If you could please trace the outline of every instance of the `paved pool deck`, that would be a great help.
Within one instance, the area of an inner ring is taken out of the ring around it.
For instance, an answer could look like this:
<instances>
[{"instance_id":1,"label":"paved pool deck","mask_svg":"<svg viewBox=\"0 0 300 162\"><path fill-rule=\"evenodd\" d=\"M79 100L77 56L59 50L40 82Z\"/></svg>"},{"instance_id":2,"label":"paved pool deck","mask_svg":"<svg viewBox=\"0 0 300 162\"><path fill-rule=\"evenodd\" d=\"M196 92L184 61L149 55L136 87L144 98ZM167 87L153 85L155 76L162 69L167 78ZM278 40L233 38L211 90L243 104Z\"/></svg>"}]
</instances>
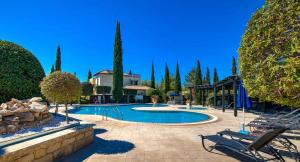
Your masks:
<instances>
[{"instance_id":1,"label":"paved pool deck","mask_svg":"<svg viewBox=\"0 0 300 162\"><path fill-rule=\"evenodd\" d=\"M70 162L82 161L91 162L194 162L198 161L205 162L224 162L249 161L249 159L237 154L235 154L225 149L221 149L212 153L208 152L203 149L199 135L203 134L204 135L213 134L226 128L236 131L240 129L240 124L242 121L242 112L238 111L238 117L234 118L232 110L226 110L226 112L216 109L199 110L198 111L211 114L218 117L217 121L210 123L186 126L170 126L155 124L131 123L127 123L111 120L102 120L102 117L93 115L69 115L80 120L88 121L95 124L94 128L95 132L95 139L93 143L64 158L63 161ZM257 116L251 113L246 113L246 123L252 120ZM284 158L288 161L294 161L289 158ZM300 146L300 142L296 141L296 145Z\"/></svg>"}]
</instances>

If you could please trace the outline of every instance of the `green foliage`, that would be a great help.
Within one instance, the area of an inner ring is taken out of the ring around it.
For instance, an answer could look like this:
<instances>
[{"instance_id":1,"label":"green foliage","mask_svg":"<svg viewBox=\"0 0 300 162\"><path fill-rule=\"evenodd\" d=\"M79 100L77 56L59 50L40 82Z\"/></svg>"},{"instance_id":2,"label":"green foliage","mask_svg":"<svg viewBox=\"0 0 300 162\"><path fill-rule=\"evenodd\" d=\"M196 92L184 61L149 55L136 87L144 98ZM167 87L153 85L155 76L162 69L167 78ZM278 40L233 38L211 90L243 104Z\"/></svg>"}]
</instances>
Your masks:
<instances>
[{"instance_id":1,"label":"green foliage","mask_svg":"<svg viewBox=\"0 0 300 162\"><path fill-rule=\"evenodd\" d=\"M161 94L161 93L158 89L150 88L146 91L146 95L149 96L155 95L160 96Z\"/></svg>"},{"instance_id":2,"label":"green foliage","mask_svg":"<svg viewBox=\"0 0 300 162\"><path fill-rule=\"evenodd\" d=\"M45 75L44 71L40 63L36 57L32 53L20 46L11 42L5 41L0 41L0 61L1 59L0 66L0 103L5 102L11 99L11 98L24 99L30 98L36 96L40 96L40 90L39 85L41 81Z\"/></svg>"},{"instance_id":3,"label":"green foliage","mask_svg":"<svg viewBox=\"0 0 300 162\"><path fill-rule=\"evenodd\" d=\"M93 94L93 85L87 82L85 82L81 84L82 90L82 95L85 96L89 96Z\"/></svg>"},{"instance_id":4,"label":"green foliage","mask_svg":"<svg viewBox=\"0 0 300 162\"><path fill-rule=\"evenodd\" d=\"M300 22L299 18L300 8L300 1L296 0L267 0L264 6L257 11L252 17L243 36L239 50L239 68L243 81L248 93L252 97L257 97L263 100L270 101L277 104L286 105L300 108L300 57Z\"/></svg>"},{"instance_id":5,"label":"green foliage","mask_svg":"<svg viewBox=\"0 0 300 162\"><path fill-rule=\"evenodd\" d=\"M236 61L235 57L233 57L232 62L232 75L236 75L237 73Z\"/></svg>"},{"instance_id":6,"label":"green foliage","mask_svg":"<svg viewBox=\"0 0 300 162\"><path fill-rule=\"evenodd\" d=\"M196 84L196 69L194 68L190 70L185 76L185 85L187 86L191 86Z\"/></svg>"},{"instance_id":7,"label":"green foliage","mask_svg":"<svg viewBox=\"0 0 300 162\"><path fill-rule=\"evenodd\" d=\"M175 91L179 93L180 93L182 89L181 84L181 79L179 69L179 65L177 61L176 68L175 83Z\"/></svg>"},{"instance_id":8,"label":"green foliage","mask_svg":"<svg viewBox=\"0 0 300 162\"><path fill-rule=\"evenodd\" d=\"M216 68L214 68L214 73L213 80L214 84L218 82L219 80L219 79Z\"/></svg>"},{"instance_id":9,"label":"green foliage","mask_svg":"<svg viewBox=\"0 0 300 162\"><path fill-rule=\"evenodd\" d=\"M195 74L195 85L202 85L203 81L202 80L202 73L201 69L200 62L198 59L197 62ZM201 92L199 92L201 91L196 89L195 92L195 99L194 99L196 104L199 104L201 100L200 95Z\"/></svg>"},{"instance_id":10,"label":"green foliage","mask_svg":"<svg viewBox=\"0 0 300 162\"><path fill-rule=\"evenodd\" d=\"M116 31L114 47L114 52L113 71L113 97L116 102L121 102L123 94L123 68L122 57L123 53L122 48L121 34L120 29L120 22L117 21Z\"/></svg>"},{"instance_id":11,"label":"green foliage","mask_svg":"<svg viewBox=\"0 0 300 162\"><path fill-rule=\"evenodd\" d=\"M52 74L55 70L54 65L52 65L51 70L50 74L51 72Z\"/></svg>"},{"instance_id":12,"label":"green foliage","mask_svg":"<svg viewBox=\"0 0 300 162\"><path fill-rule=\"evenodd\" d=\"M49 100L53 102L61 104L65 104L77 101L80 99L81 91L81 85L79 80L73 75L65 72L63 73L59 71L55 71L55 72L51 74L44 78L40 85L42 94Z\"/></svg>"},{"instance_id":13,"label":"green foliage","mask_svg":"<svg viewBox=\"0 0 300 162\"><path fill-rule=\"evenodd\" d=\"M92 73L90 69L88 71L88 75L87 82L89 82L89 81L92 77Z\"/></svg>"},{"instance_id":14,"label":"green foliage","mask_svg":"<svg viewBox=\"0 0 300 162\"><path fill-rule=\"evenodd\" d=\"M96 86L96 93L99 94L109 94L111 91L111 87L109 86Z\"/></svg>"},{"instance_id":15,"label":"green foliage","mask_svg":"<svg viewBox=\"0 0 300 162\"><path fill-rule=\"evenodd\" d=\"M55 71L61 71L61 53L60 46L57 47L56 58L55 67Z\"/></svg>"},{"instance_id":16,"label":"green foliage","mask_svg":"<svg viewBox=\"0 0 300 162\"><path fill-rule=\"evenodd\" d=\"M210 80L211 82L210 76L210 72L208 66L206 69L206 73L204 79L204 83L207 84L211 84Z\"/></svg>"},{"instance_id":17,"label":"green foliage","mask_svg":"<svg viewBox=\"0 0 300 162\"><path fill-rule=\"evenodd\" d=\"M166 94L169 90L170 92L170 83L171 85L170 80L170 74L169 69L167 63L165 66L165 71L164 86L164 91Z\"/></svg>"},{"instance_id":18,"label":"green foliage","mask_svg":"<svg viewBox=\"0 0 300 162\"><path fill-rule=\"evenodd\" d=\"M151 76L151 87L154 88L155 88L155 76L154 72L155 74L154 69L154 64L152 61L152 65Z\"/></svg>"}]
</instances>

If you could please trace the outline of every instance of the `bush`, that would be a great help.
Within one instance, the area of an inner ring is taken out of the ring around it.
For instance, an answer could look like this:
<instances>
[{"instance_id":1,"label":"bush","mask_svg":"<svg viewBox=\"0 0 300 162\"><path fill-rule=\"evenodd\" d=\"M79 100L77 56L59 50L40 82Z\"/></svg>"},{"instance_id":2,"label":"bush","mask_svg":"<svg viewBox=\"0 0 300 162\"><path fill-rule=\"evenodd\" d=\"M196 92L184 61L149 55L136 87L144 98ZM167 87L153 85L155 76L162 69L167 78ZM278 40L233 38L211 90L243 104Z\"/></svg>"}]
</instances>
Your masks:
<instances>
[{"instance_id":1,"label":"bush","mask_svg":"<svg viewBox=\"0 0 300 162\"><path fill-rule=\"evenodd\" d=\"M97 86L96 89L97 94L109 94L111 91L111 87L109 86Z\"/></svg>"},{"instance_id":2,"label":"bush","mask_svg":"<svg viewBox=\"0 0 300 162\"><path fill-rule=\"evenodd\" d=\"M85 96L89 96L93 94L93 85L89 83L86 82L81 84L82 90L82 95Z\"/></svg>"},{"instance_id":3,"label":"bush","mask_svg":"<svg viewBox=\"0 0 300 162\"><path fill-rule=\"evenodd\" d=\"M239 67L244 83L248 93L251 97L257 97L263 100L270 101L277 104L300 107L300 97L299 93L300 89L300 61L299 57L300 53L300 40L299 34L300 30L299 11L300 2L295 0L267 0L264 6L255 13L249 22L245 33L244 33L239 51Z\"/></svg>"},{"instance_id":4,"label":"bush","mask_svg":"<svg viewBox=\"0 0 300 162\"><path fill-rule=\"evenodd\" d=\"M66 111L66 119L68 123L68 115L67 104L72 102L77 101L80 99L81 91L81 85L79 80L73 75L69 73L61 73L60 71L56 71L56 72L50 74L49 76L45 77L41 83L41 91L44 96L49 100L53 102L61 104L65 104Z\"/></svg>"},{"instance_id":5,"label":"bush","mask_svg":"<svg viewBox=\"0 0 300 162\"><path fill-rule=\"evenodd\" d=\"M44 71L40 63L36 57L32 53L20 46L11 42L3 41L0 40L0 61L1 59L0 66L0 103L5 102L13 98L21 99L25 99L41 95L39 85L41 81L45 75Z\"/></svg>"}]
</instances>

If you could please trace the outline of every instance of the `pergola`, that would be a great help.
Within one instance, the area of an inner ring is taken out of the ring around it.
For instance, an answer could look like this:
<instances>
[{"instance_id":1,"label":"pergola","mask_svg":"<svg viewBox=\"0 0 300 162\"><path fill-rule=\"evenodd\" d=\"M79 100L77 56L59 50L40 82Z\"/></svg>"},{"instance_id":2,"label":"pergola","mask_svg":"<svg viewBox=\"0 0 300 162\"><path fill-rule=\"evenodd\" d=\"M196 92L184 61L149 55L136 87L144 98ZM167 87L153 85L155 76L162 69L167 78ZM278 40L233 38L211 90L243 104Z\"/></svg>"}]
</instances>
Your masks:
<instances>
[{"instance_id":1,"label":"pergola","mask_svg":"<svg viewBox=\"0 0 300 162\"><path fill-rule=\"evenodd\" d=\"M236 75L232 76L229 76L222 80L212 85L208 84L200 85L189 86L191 97L192 95L192 88L194 88L196 90L200 90L201 92L201 102L203 106L204 104L204 91L208 91L212 90L213 92L213 97L214 99L213 106L217 107L217 93L220 89L222 92L222 105L223 113L225 110L225 90L226 88L228 92L228 96L230 96L230 90L233 89L233 102L230 104L229 105L233 104L234 112L234 116L237 116L237 110L236 106L237 100L237 88L239 84L240 80L240 77Z\"/></svg>"}]
</instances>

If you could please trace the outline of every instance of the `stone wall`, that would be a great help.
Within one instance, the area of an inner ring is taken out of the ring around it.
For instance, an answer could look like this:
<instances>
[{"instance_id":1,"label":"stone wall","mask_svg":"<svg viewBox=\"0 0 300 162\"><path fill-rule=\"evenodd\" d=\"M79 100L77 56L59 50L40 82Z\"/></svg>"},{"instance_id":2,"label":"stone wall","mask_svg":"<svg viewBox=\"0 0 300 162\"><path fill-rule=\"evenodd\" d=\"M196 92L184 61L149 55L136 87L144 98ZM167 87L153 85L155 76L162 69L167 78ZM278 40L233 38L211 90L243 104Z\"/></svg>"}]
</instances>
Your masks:
<instances>
[{"instance_id":1,"label":"stone wall","mask_svg":"<svg viewBox=\"0 0 300 162\"><path fill-rule=\"evenodd\" d=\"M58 132L37 138L30 140L17 144L0 149L0 162L17 162L49 162L56 161L69 154L76 151L82 147L92 142L94 138L94 132L91 124L81 124L81 125Z\"/></svg>"},{"instance_id":2,"label":"stone wall","mask_svg":"<svg viewBox=\"0 0 300 162\"><path fill-rule=\"evenodd\" d=\"M47 104L42 102L41 103L42 99L41 97L36 97L26 100L21 100L13 99L9 102L3 103L0 106L0 134L13 133L22 128L28 127L32 127L38 125L44 124L48 122L52 119L52 115L49 112L49 110Z\"/></svg>"}]
</instances>

